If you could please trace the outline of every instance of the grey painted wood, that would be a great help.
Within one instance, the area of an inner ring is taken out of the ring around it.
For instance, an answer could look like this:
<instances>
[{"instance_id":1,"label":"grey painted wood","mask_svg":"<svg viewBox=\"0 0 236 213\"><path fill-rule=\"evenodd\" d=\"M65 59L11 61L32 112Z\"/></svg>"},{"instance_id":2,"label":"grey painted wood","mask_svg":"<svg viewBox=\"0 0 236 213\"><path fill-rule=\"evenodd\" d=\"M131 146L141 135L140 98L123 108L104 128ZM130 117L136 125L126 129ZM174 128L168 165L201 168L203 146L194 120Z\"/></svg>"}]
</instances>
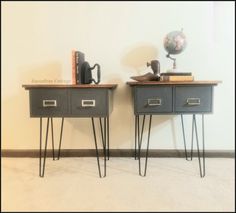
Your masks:
<instances>
[{"instance_id":1,"label":"grey painted wood","mask_svg":"<svg viewBox=\"0 0 236 213\"><path fill-rule=\"evenodd\" d=\"M173 111L172 94L172 87L168 86L160 86L156 87L148 86L146 87L135 87L134 96L134 108L135 114L142 113L161 113L163 112L170 113Z\"/></svg>"},{"instance_id":2,"label":"grey painted wood","mask_svg":"<svg viewBox=\"0 0 236 213\"><path fill-rule=\"evenodd\" d=\"M207 113L212 113L213 107L213 86L211 85L165 85L151 85L133 86L132 89L134 109L134 114L170 114Z\"/></svg>"},{"instance_id":3,"label":"grey painted wood","mask_svg":"<svg viewBox=\"0 0 236 213\"><path fill-rule=\"evenodd\" d=\"M194 112L204 113L211 112L212 110L212 86L176 86L174 92L175 90L175 107L174 111L183 113ZM190 103L187 103L189 99Z\"/></svg>"},{"instance_id":4,"label":"grey painted wood","mask_svg":"<svg viewBox=\"0 0 236 213\"><path fill-rule=\"evenodd\" d=\"M107 117L112 110L112 99L111 101L113 90L106 88L30 88L30 116L33 117Z\"/></svg>"},{"instance_id":5,"label":"grey painted wood","mask_svg":"<svg viewBox=\"0 0 236 213\"><path fill-rule=\"evenodd\" d=\"M73 89L70 90L70 95L71 101L70 105L71 109L71 115L77 117L103 117L108 115L109 102L108 101L108 93L107 89L92 89L88 88L90 89L85 89L81 90Z\"/></svg>"},{"instance_id":6,"label":"grey painted wood","mask_svg":"<svg viewBox=\"0 0 236 213\"><path fill-rule=\"evenodd\" d=\"M69 113L68 100L68 91L64 89L31 89L29 95L30 93L30 116L33 117L61 117L65 116ZM56 106L43 106L44 101L54 101L56 102Z\"/></svg>"}]
</instances>

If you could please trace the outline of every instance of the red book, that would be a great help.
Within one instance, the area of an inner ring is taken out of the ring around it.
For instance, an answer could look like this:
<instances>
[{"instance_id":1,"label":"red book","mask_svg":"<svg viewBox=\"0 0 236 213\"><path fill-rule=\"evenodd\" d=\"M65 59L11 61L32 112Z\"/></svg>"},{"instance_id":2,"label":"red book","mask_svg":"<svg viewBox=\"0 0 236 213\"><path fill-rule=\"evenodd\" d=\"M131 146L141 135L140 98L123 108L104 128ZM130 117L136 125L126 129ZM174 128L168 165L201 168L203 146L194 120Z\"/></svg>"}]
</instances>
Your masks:
<instances>
[{"instance_id":1,"label":"red book","mask_svg":"<svg viewBox=\"0 0 236 213\"><path fill-rule=\"evenodd\" d=\"M77 51L73 50L72 51L72 84L76 84L76 64L75 55L76 55L75 52Z\"/></svg>"}]
</instances>

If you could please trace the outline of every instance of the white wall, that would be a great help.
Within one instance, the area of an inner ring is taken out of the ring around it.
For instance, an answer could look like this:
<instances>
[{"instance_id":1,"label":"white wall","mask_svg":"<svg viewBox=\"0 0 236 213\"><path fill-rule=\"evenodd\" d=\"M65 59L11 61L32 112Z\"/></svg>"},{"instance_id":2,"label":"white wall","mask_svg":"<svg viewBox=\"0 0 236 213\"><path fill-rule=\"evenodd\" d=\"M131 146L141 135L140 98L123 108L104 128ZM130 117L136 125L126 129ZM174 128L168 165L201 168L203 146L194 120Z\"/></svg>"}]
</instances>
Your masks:
<instances>
[{"instance_id":1,"label":"white wall","mask_svg":"<svg viewBox=\"0 0 236 213\"><path fill-rule=\"evenodd\" d=\"M29 117L29 103L28 92L22 88L22 84L29 84L35 81L55 81L62 80L66 82L71 82L71 52L73 48L85 53L86 59L92 64L97 63L101 64L102 78L102 83L118 83L114 98L114 110L110 117L111 135L110 147L117 149L134 148L134 122L130 89L125 83L130 80L130 76L142 74L152 70L146 67L146 62L155 59L160 60L162 73L172 66L172 62L165 57L166 53L163 47L163 38L170 31L183 29L188 41L188 45L185 51L177 56L177 66L184 71L192 72L197 80L221 80L222 83L215 87L214 104L214 113L209 115L205 116L206 140L206 149L234 149L234 105L235 101L234 86L234 48L235 44L234 25L234 2L109 2L2 2L2 122L2 149L31 149L38 148L39 140L39 119ZM180 116L163 115L154 117L150 148L168 149L183 148ZM94 148L92 134L91 123L90 119L82 119L68 118L65 122L62 148ZM59 135L59 121L55 118L55 134ZM190 132L191 119L187 116L186 121Z\"/></svg>"}]
</instances>

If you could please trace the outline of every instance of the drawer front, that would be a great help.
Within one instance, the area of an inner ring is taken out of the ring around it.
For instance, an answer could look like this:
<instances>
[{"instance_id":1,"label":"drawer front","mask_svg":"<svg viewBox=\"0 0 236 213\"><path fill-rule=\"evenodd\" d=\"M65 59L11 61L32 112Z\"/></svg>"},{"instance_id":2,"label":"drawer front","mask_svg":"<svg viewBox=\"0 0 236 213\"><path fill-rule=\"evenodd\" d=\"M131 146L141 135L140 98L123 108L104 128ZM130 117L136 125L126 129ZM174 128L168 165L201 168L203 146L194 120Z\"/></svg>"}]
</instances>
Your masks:
<instances>
[{"instance_id":1,"label":"drawer front","mask_svg":"<svg viewBox=\"0 0 236 213\"><path fill-rule=\"evenodd\" d=\"M158 113L156 114L161 113L172 112L172 87L170 86L155 86L153 87L138 87L134 88L134 108L135 114L144 113L151 113L153 114Z\"/></svg>"},{"instance_id":2,"label":"drawer front","mask_svg":"<svg viewBox=\"0 0 236 213\"><path fill-rule=\"evenodd\" d=\"M71 108L71 116L80 117L99 117L107 116L108 114L108 91L105 89L90 89L84 89L76 90L78 89L72 89L70 90Z\"/></svg>"},{"instance_id":3,"label":"drawer front","mask_svg":"<svg viewBox=\"0 0 236 213\"><path fill-rule=\"evenodd\" d=\"M30 116L33 117L59 117L66 116L68 113L68 99L67 90L63 89L31 89L30 92Z\"/></svg>"},{"instance_id":4,"label":"drawer front","mask_svg":"<svg viewBox=\"0 0 236 213\"><path fill-rule=\"evenodd\" d=\"M212 86L176 86L175 91L175 111L178 112L184 112L188 113L189 112L211 112L212 110Z\"/></svg>"}]
</instances>

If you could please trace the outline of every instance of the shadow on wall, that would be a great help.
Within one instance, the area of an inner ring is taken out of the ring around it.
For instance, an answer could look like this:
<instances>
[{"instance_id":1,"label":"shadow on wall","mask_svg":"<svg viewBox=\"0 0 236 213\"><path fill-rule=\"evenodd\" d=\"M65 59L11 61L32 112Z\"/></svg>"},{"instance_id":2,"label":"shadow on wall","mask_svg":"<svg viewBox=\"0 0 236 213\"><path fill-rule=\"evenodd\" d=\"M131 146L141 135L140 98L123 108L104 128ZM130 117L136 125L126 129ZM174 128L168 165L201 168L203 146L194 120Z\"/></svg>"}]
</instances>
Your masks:
<instances>
[{"instance_id":1,"label":"shadow on wall","mask_svg":"<svg viewBox=\"0 0 236 213\"><path fill-rule=\"evenodd\" d=\"M121 60L121 64L125 66L129 67L136 70L137 74L140 75L144 69L145 70L147 68L146 64L152 60L157 59L158 55L158 50L155 46L151 44L141 43L137 43L131 47L127 48L126 53L125 51L124 55Z\"/></svg>"}]
</instances>

